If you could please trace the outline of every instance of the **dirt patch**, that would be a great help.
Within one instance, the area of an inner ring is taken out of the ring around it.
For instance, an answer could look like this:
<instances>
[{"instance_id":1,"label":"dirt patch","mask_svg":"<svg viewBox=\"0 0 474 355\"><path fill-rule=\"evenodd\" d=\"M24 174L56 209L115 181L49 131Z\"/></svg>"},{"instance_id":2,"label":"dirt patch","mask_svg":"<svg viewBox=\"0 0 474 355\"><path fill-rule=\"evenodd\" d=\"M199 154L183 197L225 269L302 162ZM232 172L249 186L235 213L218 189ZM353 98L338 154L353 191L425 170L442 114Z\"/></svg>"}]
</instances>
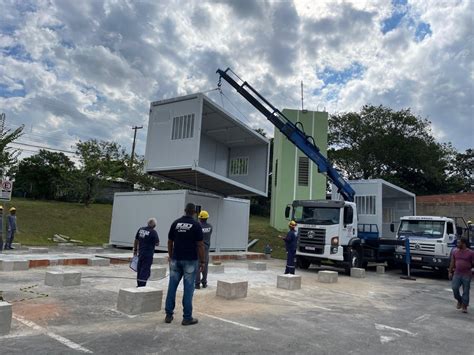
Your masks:
<instances>
[{"instance_id":1,"label":"dirt patch","mask_svg":"<svg viewBox=\"0 0 474 355\"><path fill-rule=\"evenodd\" d=\"M31 301L21 302L13 304L13 312L42 326L47 326L50 321L62 318L66 318L69 316L69 312L63 304L57 300L49 298L51 299L39 301Z\"/></svg>"}]
</instances>

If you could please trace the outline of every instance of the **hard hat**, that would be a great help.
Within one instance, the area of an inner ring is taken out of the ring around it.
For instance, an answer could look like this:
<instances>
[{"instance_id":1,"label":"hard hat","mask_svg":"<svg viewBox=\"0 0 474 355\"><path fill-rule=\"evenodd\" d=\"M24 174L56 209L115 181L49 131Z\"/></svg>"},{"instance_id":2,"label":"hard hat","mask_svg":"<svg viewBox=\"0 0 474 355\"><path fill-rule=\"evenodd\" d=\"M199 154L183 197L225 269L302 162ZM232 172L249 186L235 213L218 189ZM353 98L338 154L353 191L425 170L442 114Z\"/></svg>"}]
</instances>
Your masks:
<instances>
[{"instance_id":1,"label":"hard hat","mask_svg":"<svg viewBox=\"0 0 474 355\"><path fill-rule=\"evenodd\" d=\"M11 207L9 210L10 212L15 211L16 211L16 208L15 207Z\"/></svg>"},{"instance_id":2,"label":"hard hat","mask_svg":"<svg viewBox=\"0 0 474 355\"><path fill-rule=\"evenodd\" d=\"M3 210L3 206L1 204L0 206L0 210Z\"/></svg>"},{"instance_id":3,"label":"hard hat","mask_svg":"<svg viewBox=\"0 0 474 355\"><path fill-rule=\"evenodd\" d=\"M297 226L297 223L294 221L290 221L289 224L290 227L294 227Z\"/></svg>"},{"instance_id":4,"label":"hard hat","mask_svg":"<svg viewBox=\"0 0 474 355\"><path fill-rule=\"evenodd\" d=\"M472 224L472 221L468 221L467 224ZM1 207L1 206L0 205L0 207Z\"/></svg>"},{"instance_id":5,"label":"hard hat","mask_svg":"<svg viewBox=\"0 0 474 355\"><path fill-rule=\"evenodd\" d=\"M199 214L198 218L201 219L208 219L209 217L209 213L207 211L203 210L199 213Z\"/></svg>"}]
</instances>

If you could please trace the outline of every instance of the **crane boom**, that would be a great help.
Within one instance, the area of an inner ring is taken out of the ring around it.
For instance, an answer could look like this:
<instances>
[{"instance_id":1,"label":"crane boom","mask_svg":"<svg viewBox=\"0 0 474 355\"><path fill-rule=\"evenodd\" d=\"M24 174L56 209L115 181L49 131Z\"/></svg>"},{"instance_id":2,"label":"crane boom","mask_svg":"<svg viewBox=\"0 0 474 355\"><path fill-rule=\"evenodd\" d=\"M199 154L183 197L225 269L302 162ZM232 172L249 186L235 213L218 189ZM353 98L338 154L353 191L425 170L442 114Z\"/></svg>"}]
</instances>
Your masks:
<instances>
[{"instance_id":1,"label":"crane boom","mask_svg":"<svg viewBox=\"0 0 474 355\"><path fill-rule=\"evenodd\" d=\"M345 181L324 155L321 154L320 150L315 143L313 137L306 135L304 131L297 126L299 125L292 122L280 111L276 108L248 83L244 81L240 84L227 73L232 71L229 67L224 71L218 68L217 72L220 76L219 85L222 78L228 82L240 94L251 104L265 116L282 134L316 164L320 173L324 173L337 188L339 192L345 201L353 202L354 198L355 192L347 181Z\"/></svg>"}]
</instances>

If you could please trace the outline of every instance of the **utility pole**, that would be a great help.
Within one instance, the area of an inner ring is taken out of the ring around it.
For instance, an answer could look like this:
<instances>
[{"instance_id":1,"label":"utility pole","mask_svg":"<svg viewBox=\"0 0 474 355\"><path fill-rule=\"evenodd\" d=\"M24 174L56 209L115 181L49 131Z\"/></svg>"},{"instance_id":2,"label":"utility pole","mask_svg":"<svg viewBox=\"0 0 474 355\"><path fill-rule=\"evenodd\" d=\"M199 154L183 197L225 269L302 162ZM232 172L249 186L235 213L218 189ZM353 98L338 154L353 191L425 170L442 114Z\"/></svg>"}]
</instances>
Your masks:
<instances>
[{"instance_id":1,"label":"utility pole","mask_svg":"<svg viewBox=\"0 0 474 355\"><path fill-rule=\"evenodd\" d=\"M301 81L301 103L302 111L304 111L304 102L303 87L303 81Z\"/></svg>"},{"instance_id":2,"label":"utility pole","mask_svg":"<svg viewBox=\"0 0 474 355\"><path fill-rule=\"evenodd\" d=\"M133 168L133 164L135 151L136 140L137 130L141 129L144 127L142 126L135 126L131 129L134 130L134 135L132 147L131 159L130 164L130 168Z\"/></svg>"}]
</instances>

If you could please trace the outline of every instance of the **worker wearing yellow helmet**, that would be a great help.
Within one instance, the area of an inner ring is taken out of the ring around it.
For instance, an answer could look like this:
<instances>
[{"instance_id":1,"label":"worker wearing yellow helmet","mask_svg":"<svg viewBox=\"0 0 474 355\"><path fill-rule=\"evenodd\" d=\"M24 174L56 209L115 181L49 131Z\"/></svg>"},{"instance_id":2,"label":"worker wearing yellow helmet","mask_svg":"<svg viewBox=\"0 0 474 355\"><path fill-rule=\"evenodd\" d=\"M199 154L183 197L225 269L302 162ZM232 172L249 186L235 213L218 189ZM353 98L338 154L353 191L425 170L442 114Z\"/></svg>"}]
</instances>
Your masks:
<instances>
[{"instance_id":1,"label":"worker wearing yellow helmet","mask_svg":"<svg viewBox=\"0 0 474 355\"><path fill-rule=\"evenodd\" d=\"M296 231L297 223L294 221L290 221L288 227L289 225L289 231L285 237L278 236L285 241L285 246L287 253L287 261L285 270L285 274L295 274L295 259L297 244L297 236Z\"/></svg>"},{"instance_id":2,"label":"worker wearing yellow helmet","mask_svg":"<svg viewBox=\"0 0 474 355\"><path fill-rule=\"evenodd\" d=\"M210 217L208 211L202 210L198 216L199 222L201 226L203 234L203 239L205 250L205 260L202 271L202 276L200 271L196 272L195 288L200 289L202 283L202 287L205 288L207 287L207 281L209 258L209 252L210 248L211 238L213 227L207 221Z\"/></svg>"},{"instance_id":3,"label":"worker wearing yellow helmet","mask_svg":"<svg viewBox=\"0 0 474 355\"><path fill-rule=\"evenodd\" d=\"M10 249L10 250L14 249L12 246L15 234L17 230L16 212L16 208L12 206L9 210L10 214L7 219L7 236L5 245L4 250Z\"/></svg>"},{"instance_id":4,"label":"worker wearing yellow helmet","mask_svg":"<svg viewBox=\"0 0 474 355\"><path fill-rule=\"evenodd\" d=\"M3 248L3 207L4 206L0 205L0 253L2 252Z\"/></svg>"}]
</instances>

